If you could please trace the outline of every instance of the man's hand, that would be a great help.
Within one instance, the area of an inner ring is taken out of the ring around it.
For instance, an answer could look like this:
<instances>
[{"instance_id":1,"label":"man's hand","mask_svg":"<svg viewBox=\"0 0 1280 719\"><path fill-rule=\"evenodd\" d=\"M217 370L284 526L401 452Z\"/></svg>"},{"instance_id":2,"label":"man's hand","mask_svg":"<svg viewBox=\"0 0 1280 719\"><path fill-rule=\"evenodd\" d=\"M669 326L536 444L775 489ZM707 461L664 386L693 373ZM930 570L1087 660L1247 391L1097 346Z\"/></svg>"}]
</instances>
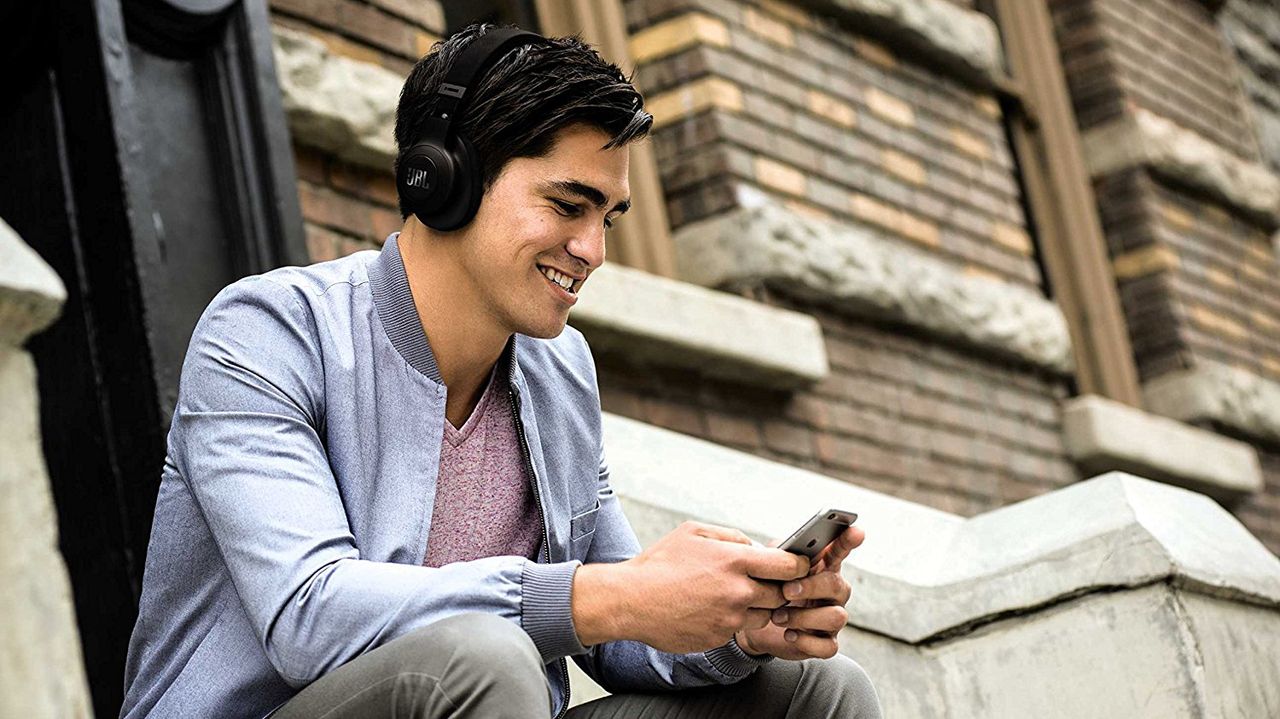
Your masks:
<instances>
[{"instance_id":1,"label":"man's hand","mask_svg":"<svg viewBox=\"0 0 1280 719\"><path fill-rule=\"evenodd\" d=\"M851 593L850 584L839 574L842 563L852 550L863 542L865 534L860 528L850 527L835 539L816 559L808 577L784 584L784 597L792 602L786 607L775 610L768 625L757 629L745 629L735 634L739 645L747 654L760 655L768 654L785 659L831 658L838 650L836 635L847 623L848 615L845 608Z\"/></svg>"},{"instance_id":2,"label":"man's hand","mask_svg":"<svg viewBox=\"0 0 1280 719\"><path fill-rule=\"evenodd\" d=\"M808 559L777 549L759 546L738 530L687 521L632 559L614 565L584 565L577 570L574 583L573 616L580 640L585 646L615 639L635 639L667 652L681 653L707 650L724 644L741 629L769 626L772 611L786 604L781 583L805 577L810 571Z\"/></svg>"}]
</instances>

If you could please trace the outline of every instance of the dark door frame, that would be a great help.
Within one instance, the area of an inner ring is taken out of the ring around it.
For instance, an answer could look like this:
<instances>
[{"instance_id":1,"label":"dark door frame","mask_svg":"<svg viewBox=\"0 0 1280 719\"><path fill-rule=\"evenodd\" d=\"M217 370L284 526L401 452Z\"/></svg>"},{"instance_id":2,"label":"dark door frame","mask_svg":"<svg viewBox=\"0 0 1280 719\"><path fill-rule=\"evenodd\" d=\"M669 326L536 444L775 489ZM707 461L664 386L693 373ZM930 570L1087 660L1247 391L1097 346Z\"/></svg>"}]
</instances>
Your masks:
<instances>
[{"instance_id":1,"label":"dark door frame","mask_svg":"<svg viewBox=\"0 0 1280 719\"><path fill-rule=\"evenodd\" d=\"M69 569L88 676L97 716L118 715L123 695L125 656L137 609L146 550L180 367L157 347L187 340L172 337L174 322L161 322L184 287L166 262L166 245L187 239L165 236L161 213L179 211L180 192L153 186L145 148L144 110L154 124L163 109L147 102L131 59L139 52L190 65L212 172L190 178L192 192L216 193L229 266L236 277L307 260L290 143L275 73L266 0L57 0L0 12L0 58L8 61L0 82L0 157L0 215L56 270L69 291L62 318L28 344L38 367L42 436L58 517L61 548Z\"/></svg>"}]
</instances>

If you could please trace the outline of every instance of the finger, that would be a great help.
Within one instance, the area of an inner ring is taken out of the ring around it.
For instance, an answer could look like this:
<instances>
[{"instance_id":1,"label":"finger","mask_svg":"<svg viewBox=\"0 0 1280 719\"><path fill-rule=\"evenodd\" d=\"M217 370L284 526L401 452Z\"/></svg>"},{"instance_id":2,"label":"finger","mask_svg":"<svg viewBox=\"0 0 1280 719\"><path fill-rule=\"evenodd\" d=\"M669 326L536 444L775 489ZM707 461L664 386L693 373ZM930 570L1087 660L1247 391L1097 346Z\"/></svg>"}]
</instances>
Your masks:
<instances>
[{"instance_id":1,"label":"finger","mask_svg":"<svg viewBox=\"0 0 1280 719\"><path fill-rule=\"evenodd\" d=\"M793 629L787 629L784 634L784 640L791 648L808 656L825 659L834 656L838 650L838 642L833 638L823 637L798 631Z\"/></svg>"},{"instance_id":2,"label":"finger","mask_svg":"<svg viewBox=\"0 0 1280 719\"><path fill-rule=\"evenodd\" d=\"M772 611L769 609L747 609L745 624L738 629L747 630L753 630L762 628L768 625L771 621Z\"/></svg>"},{"instance_id":3,"label":"finger","mask_svg":"<svg viewBox=\"0 0 1280 719\"><path fill-rule=\"evenodd\" d=\"M812 608L787 608L776 610L771 614L770 619L773 623L787 628L814 633L824 636L833 635L838 632L848 623L848 613L842 606L825 606ZM779 614L785 615L780 623Z\"/></svg>"},{"instance_id":4,"label":"finger","mask_svg":"<svg viewBox=\"0 0 1280 719\"><path fill-rule=\"evenodd\" d=\"M810 566L808 558L778 549L755 546L742 548L739 552L740 569L750 576L759 579L783 581L797 579L808 575Z\"/></svg>"},{"instance_id":5,"label":"finger","mask_svg":"<svg viewBox=\"0 0 1280 719\"><path fill-rule=\"evenodd\" d=\"M740 530L711 524L690 521L685 523L690 526L695 535L717 540L743 544L750 546L754 544L753 540Z\"/></svg>"},{"instance_id":6,"label":"finger","mask_svg":"<svg viewBox=\"0 0 1280 719\"><path fill-rule=\"evenodd\" d=\"M823 568L816 571L829 571L838 572L844 559L865 540L865 531L858 527L852 526L844 531L820 553L819 558Z\"/></svg>"},{"instance_id":7,"label":"finger","mask_svg":"<svg viewBox=\"0 0 1280 719\"><path fill-rule=\"evenodd\" d=\"M808 600L827 602L833 602L843 605L847 602L851 593L851 587L841 574L831 572L822 572L801 579L787 582L783 585L784 598L789 601Z\"/></svg>"},{"instance_id":8,"label":"finger","mask_svg":"<svg viewBox=\"0 0 1280 719\"><path fill-rule=\"evenodd\" d=\"M776 582L755 580L754 585L754 591L750 601L750 608L759 609L766 611L770 611L786 604L786 600L783 596L781 583Z\"/></svg>"}]
</instances>

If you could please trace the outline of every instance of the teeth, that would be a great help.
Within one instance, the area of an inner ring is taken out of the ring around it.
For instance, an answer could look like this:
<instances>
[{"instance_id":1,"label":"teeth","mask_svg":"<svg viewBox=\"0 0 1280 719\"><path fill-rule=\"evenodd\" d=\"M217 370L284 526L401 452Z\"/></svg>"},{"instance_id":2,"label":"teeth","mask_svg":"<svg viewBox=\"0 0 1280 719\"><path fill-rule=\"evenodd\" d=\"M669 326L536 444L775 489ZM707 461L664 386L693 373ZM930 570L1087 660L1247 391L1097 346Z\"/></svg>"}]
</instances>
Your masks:
<instances>
[{"instance_id":1,"label":"teeth","mask_svg":"<svg viewBox=\"0 0 1280 719\"><path fill-rule=\"evenodd\" d=\"M566 276L551 268L540 268L543 274L549 279L560 286L567 291L571 291L574 280L570 277Z\"/></svg>"}]
</instances>

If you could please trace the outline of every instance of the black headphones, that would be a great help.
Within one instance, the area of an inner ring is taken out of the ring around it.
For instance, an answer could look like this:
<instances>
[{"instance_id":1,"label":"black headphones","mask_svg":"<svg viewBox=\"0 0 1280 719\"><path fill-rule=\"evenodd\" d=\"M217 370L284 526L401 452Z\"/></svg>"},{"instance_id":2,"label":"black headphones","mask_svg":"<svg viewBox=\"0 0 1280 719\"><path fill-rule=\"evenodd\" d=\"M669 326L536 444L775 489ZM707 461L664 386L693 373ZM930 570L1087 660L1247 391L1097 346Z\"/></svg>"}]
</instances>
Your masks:
<instances>
[{"instance_id":1,"label":"black headphones","mask_svg":"<svg viewBox=\"0 0 1280 719\"><path fill-rule=\"evenodd\" d=\"M466 108L470 89L481 80L491 65L507 51L521 45L546 42L542 35L513 28L499 28L490 30L467 45L455 60L438 90L435 105L416 143L402 156L397 169L397 187L404 206L426 226L439 231L451 231L463 227L474 218L482 197L482 167L470 140L453 130L454 122Z\"/></svg>"}]
</instances>

